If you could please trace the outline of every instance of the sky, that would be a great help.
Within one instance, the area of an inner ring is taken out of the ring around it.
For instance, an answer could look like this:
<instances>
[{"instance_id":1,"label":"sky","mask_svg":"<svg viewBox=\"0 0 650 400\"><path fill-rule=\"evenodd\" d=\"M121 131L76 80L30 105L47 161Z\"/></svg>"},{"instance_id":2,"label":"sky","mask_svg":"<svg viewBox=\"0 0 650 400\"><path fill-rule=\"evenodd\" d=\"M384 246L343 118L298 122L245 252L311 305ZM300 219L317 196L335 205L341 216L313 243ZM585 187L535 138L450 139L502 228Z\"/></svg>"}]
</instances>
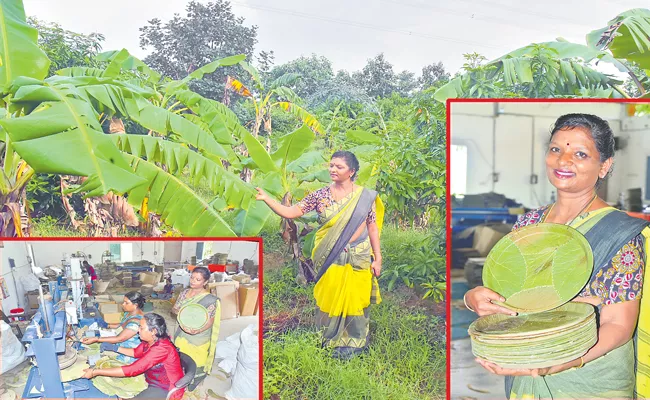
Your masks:
<instances>
[{"instance_id":1,"label":"sky","mask_svg":"<svg viewBox=\"0 0 650 400\"><path fill-rule=\"evenodd\" d=\"M478 52L491 60L527 44L554 40L559 37L584 45L587 32L604 27L619 13L634 8L650 8L648 0L549 0L543 1L496 0L232 0L233 14L246 18L244 24L258 26L258 42L255 52L274 50L276 65L314 53L331 59L335 71L342 69L352 72L361 69L369 59L383 52L396 71L408 70L420 75L423 66L441 61L449 72L457 72L464 62L463 53ZM27 15L46 21L59 23L64 29L87 34L95 31L105 36L104 50L125 49L142 59L149 53L139 47L139 28L146 25L148 20L156 18L166 21L176 13L185 14L186 0L113 0L107 3L82 0L23 0Z\"/></svg>"}]
</instances>

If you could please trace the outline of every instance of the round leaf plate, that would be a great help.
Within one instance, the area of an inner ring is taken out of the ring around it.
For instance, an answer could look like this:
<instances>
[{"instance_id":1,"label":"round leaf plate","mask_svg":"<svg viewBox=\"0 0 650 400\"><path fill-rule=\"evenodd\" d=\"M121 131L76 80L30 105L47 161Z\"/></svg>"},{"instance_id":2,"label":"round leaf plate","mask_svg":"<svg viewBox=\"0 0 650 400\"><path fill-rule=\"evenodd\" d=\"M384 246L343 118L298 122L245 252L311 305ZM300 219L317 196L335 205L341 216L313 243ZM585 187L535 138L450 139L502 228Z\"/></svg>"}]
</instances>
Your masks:
<instances>
[{"instance_id":1,"label":"round leaf plate","mask_svg":"<svg viewBox=\"0 0 650 400\"><path fill-rule=\"evenodd\" d=\"M482 275L484 285L502 296L506 299L503 305L521 314L529 314L553 309L567 302L576 296L588 281L593 268L593 255L589 244L583 235L572 227L559 224L541 223L521 228L508 234L497 243L487 256Z\"/></svg>"},{"instance_id":2,"label":"round leaf plate","mask_svg":"<svg viewBox=\"0 0 650 400\"><path fill-rule=\"evenodd\" d=\"M202 306L195 303L191 303L186 305L181 308L178 314L178 322L181 327L185 330L198 329L205 325L209 318L207 310Z\"/></svg>"}]
</instances>

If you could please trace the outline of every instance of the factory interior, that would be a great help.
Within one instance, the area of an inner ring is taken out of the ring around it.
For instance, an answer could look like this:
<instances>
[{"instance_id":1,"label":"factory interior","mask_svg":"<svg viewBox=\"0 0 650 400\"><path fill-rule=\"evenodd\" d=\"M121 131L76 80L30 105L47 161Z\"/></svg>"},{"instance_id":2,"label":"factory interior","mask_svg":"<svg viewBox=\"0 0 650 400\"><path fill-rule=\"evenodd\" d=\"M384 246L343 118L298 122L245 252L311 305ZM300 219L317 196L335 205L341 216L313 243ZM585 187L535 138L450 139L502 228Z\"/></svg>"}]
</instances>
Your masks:
<instances>
[{"instance_id":1,"label":"factory interior","mask_svg":"<svg viewBox=\"0 0 650 400\"><path fill-rule=\"evenodd\" d=\"M2 363L0 367L0 399L5 400L36 398L133 398L147 388L146 373L131 377L96 376L91 379L83 378L84 370L128 365L138 359L119 355L110 346L139 347L142 331L137 334L139 320L148 321L146 313L155 313L163 317L171 340L181 352L179 357L182 376L166 398L182 399L230 399L257 398L259 379L259 300L261 293L259 274L262 263L261 240L248 240L182 241L73 241L0 241L2 337ZM189 335L207 332L207 355L184 354L185 348L177 339L179 333ZM137 333L125 342L115 342L115 337L131 329ZM196 286L201 295L190 294ZM198 301L206 298L210 306Z\"/></svg>"},{"instance_id":2,"label":"factory interior","mask_svg":"<svg viewBox=\"0 0 650 400\"><path fill-rule=\"evenodd\" d=\"M635 104L594 102L482 102L452 103L450 115L450 167L452 244L451 343L451 392L454 399L483 399L504 397L504 379L487 371L476 362L471 349L468 327L478 317L464 306L463 297L468 290L482 284L482 270L485 258L496 243L510 231L518 216L529 210L554 203L556 194L546 175L545 159L552 125L559 116L569 113L586 113L596 115L608 121L615 136L615 151L613 172L598 189L598 195L608 203L636 217L650 219L650 116L638 114Z\"/></svg>"}]
</instances>

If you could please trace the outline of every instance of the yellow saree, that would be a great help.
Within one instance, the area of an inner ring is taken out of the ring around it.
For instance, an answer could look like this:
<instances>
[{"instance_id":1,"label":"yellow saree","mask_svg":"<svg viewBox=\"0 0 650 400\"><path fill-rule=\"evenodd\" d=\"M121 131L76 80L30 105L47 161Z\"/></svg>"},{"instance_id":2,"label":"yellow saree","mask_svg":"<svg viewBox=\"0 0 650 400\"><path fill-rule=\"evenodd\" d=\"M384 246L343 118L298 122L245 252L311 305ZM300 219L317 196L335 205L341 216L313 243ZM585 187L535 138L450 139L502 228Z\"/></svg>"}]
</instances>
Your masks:
<instances>
[{"instance_id":1,"label":"yellow saree","mask_svg":"<svg viewBox=\"0 0 650 400\"><path fill-rule=\"evenodd\" d=\"M319 272L314 290L314 294L318 308L317 325L323 332L323 346L333 347L343 355L349 355L360 352L367 344L369 328L369 317L368 308L370 304L377 304L381 302L377 280L371 269L372 251L367 231L366 216L371 208L375 209L377 229L381 232L384 210L383 204L375 192L360 187L345 200L327 207L320 216L322 224L315 234L312 259L316 268ZM363 232L356 240L350 241L356 231L363 224Z\"/></svg>"}]
</instances>

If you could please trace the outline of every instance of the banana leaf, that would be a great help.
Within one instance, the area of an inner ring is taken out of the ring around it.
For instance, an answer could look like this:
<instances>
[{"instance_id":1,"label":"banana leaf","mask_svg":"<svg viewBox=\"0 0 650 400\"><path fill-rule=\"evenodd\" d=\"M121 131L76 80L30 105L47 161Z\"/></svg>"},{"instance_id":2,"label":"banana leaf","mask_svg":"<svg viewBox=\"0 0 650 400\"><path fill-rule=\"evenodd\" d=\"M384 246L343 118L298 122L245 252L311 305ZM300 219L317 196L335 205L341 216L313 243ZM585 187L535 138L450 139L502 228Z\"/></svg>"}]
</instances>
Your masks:
<instances>
[{"instance_id":1,"label":"banana leaf","mask_svg":"<svg viewBox=\"0 0 650 400\"><path fill-rule=\"evenodd\" d=\"M37 44L38 34L37 30L26 22L25 12L22 1L12 1L2 0L0 6L0 87L4 87L20 76L35 78L41 80L45 78L49 69L50 61L46 55Z\"/></svg>"},{"instance_id":2,"label":"banana leaf","mask_svg":"<svg viewBox=\"0 0 650 400\"><path fill-rule=\"evenodd\" d=\"M42 103L36 111L24 117L0 120L0 124L10 137L15 150L36 172L88 176L87 180L74 191L87 192L86 196L100 196L112 191L122 194L146 182L134 174L118 149L107 135L103 133L95 112L88 102L68 97L58 92L61 101L50 101Z\"/></svg>"},{"instance_id":3,"label":"banana leaf","mask_svg":"<svg viewBox=\"0 0 650 400\"><path fill-rule=\"evenodd\" d=\"M199 183L202 178L206 179L214 194L226 201L228 207L247 209L251 203L255 201L256 190L251 185L243 181L236 175L224 169L220 162L214 161L180 144L146 135L135 135L126 134L122 135L109 135L118 148L137 157L146 157L148 161L161 163L166 166L171 174L180 175L186 167L190 170L195 185Z\"/></svg>"},{"instance_id":4,"label":"banana leaf","mask_svg":"<svg viewBox=\"0 0 650 400\"><path fill-rule=\"evenodd\" d=\"M136 174L146 179L147 183L136 188L129 193L128 200L130 204L139 209L147 197L149 210L159 214L164 222L187 236L236 236L230 227L220 216L217 211L213 208L176 177L167 173L152 163L128 154L123 155L129 161Z\"/></svg>"},{"instance_id":5,"label":"banana leaf","mask_svg":"<svg viewBox=\"0 0 650 400\"><path fill-rule=\"evenodd\" d=\"M618 16L608 22L607 26L588 33L586 39L589 46L600 49L609 49L614 57L636 62L642 68L647 70L650 69L650 10L646 9L632 9L618 15Z\"/></svg>"}]
</instances>

